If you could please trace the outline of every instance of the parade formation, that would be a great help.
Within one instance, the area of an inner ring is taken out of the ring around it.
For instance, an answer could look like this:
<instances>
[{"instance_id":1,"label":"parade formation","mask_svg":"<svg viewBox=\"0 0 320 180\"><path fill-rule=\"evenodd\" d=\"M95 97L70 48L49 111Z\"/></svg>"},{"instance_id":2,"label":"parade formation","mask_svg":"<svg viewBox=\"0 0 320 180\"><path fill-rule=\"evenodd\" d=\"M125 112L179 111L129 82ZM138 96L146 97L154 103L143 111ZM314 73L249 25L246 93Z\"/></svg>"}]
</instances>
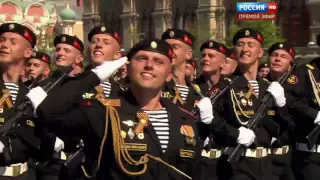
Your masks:
<instances>
[{"instance_id":1,"label":"parade formation","mask_svg":"<svg viewBox=\"0 0 320 180\"><path fill-rule=\"evenodd\" d=\"M34 49L37 41L35 34L27 27L17 23L4 23L0 27L0 112L0 180L83 180L87 179L106 180L180 180L185 179L208 180L318 180L320 176L320 68L320 59L315 59L309 64L300 65L293 47L287 42L276 42L268 48L268 61L262 65L264 37L257 29L243 28L237 31L233 38L233 47L228 47L222 43L212 40L202 42L200 49L194 49L196 39L191 33L181 29L167 29L162 35L161 39L146 39L137 43L123 55L121 51L121 37L114 29L102 25L94 27L88 34L88 65L84 67L85 47L82 41L76 37L62 33L54 38L55 51L53 60L46 52L39 52ZM200 68L192 55L196 51L201 51ZM53 71L52 62L58 68Z\"/></svg>"}]
</instances>

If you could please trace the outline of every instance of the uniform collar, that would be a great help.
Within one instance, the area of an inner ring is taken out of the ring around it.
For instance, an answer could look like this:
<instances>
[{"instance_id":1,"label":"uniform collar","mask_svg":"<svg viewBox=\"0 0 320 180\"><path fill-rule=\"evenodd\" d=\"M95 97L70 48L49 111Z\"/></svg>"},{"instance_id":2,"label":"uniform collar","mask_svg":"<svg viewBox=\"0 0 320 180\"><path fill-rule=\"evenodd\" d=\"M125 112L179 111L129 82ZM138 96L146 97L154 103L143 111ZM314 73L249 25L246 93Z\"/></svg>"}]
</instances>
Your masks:
<instances>
[{"instance_id":1,"label":"uniform collar","mask_svg":"<svg viewBox=\"0 0 320 180\"><path fill-rule=\"evenodd\" d=\"M130 88L129 87L128 91L124 92L124 95L120 97L122 98L121 103L124 103L120 105L123 107L124 105L124 108L121 108L121 112L127 114L135 114L142 109L141 105L137 102L136 98L134 97ZM165 98L160 98L160 102L164 108L168 109L166 110L170 109L170 112L177 112L177 110L179 111L177 106L170 101L169 99Z\"/></svg>"}]
</instances>

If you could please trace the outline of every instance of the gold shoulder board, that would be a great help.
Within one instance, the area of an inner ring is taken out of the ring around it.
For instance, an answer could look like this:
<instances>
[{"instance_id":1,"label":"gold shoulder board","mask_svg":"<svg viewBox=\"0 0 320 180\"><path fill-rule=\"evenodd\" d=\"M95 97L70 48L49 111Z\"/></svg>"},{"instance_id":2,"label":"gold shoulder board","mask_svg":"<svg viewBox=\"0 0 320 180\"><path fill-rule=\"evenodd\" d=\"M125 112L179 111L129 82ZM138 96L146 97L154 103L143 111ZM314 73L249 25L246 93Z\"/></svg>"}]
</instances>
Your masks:
<instances>
[{"instance_id":1,"label":"gold shoulder board","mask_svg":"<svg viewBox=\"0 0 320 180\"><path fill-rule=\"evenodd\" d=\"M314 68L312 65L308 64L305 65L310 69L313 70Z\"/></svg>"},{"instance_id":2,"label":"gold shoulder board","mask_svg":"<svg viewBox=\"0 0 320 180\"><path fill-rule=\"evenodd\" d=\"M263 80L269 83L271 82L267 79L265 78L264 78L263 79Z\"/></svg>"},{"instance_id":3,"label":"gold shoulder board","mask_svg":"<svg viewBox=\"0 0 320 180\"><path fill-rule=\"evenodd\" d=\"M226 80L230 82L233 81L229 78L224 78L224 80Z\"/></svg>"},{"instance_id":4,"label":"gold shoulder board","mask_svg":"<svg viewBox=\"0 0 320 180\"><path fill-rule=\"evenodd\" d=\"M201 92L201 91L200 87L196 84L193 84L194 88L199 92Z\"/></svg>"}]
</instances>

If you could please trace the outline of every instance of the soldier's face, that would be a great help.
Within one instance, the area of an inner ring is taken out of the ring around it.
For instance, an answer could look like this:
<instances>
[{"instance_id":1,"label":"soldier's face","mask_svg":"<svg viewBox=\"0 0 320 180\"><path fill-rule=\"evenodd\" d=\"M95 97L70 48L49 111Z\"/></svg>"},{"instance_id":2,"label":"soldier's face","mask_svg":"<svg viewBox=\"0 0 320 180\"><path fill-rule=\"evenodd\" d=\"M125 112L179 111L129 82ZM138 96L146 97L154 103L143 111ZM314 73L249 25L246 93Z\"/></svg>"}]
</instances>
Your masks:
<instances>
[{"instance_id":1,"label":"soldier's face","mask_svg":"<svg viewBox=\"0 0 320 180\"><path fill-rule=\"evenodd\" d=\"M132 58L127 68L128 72L128 76L131 81L132 85L132 86L136 86L141 88L153 90L160 90L165 82L165 81L169 74L170 73L171 65L170 59L166 56L162 54L154 52L146 51L138 51Z\"/></svg>"},{"instance_id":2,"label":"soldier's face","mask_svg":"<svg viewBox=\"0 0 320 180\"><path fill-rule=\"evenodd\" d=\"M31 58L27 63L25 69L25 71L27 79L35 78L39 76L41 74L45 77L47 77L49 75L50 71L48 64L40 60L33 58Z\"/></svg>"},{"instance_id":3,"label":"soldier's face","mask_svg":"<svg viewBox=\"0 0 320 180\"><path fill-rule=\"evenodd\" d=\"M186 44L179 40L173 39L167 39L166 41L172 46L173 50L174 56L172 60L172 65L175 66L179 66L183 65L186 61L187 59L191 59L192 57L192 48Z\"/></svg>"},{"instance_id":4,"label":"soldier's face","mask_svg":"<svg viewBox=\"0 0 320 180\"><path fill-rule=\"evenodd\" d=\"M273 51L269 58L270 72L284 73L288 71L291 66L291 63L293 60L292 56L286 51L284 50L277 50Z\"/></svg>"},{"instance_id":5,"label":"soldier's face","mask_svg":"<svg viewBox=\"0 0 320 180\"><path fill-rule=\"evenodd\" d=\"M265 77L269 74L270 70L269 67L263 67L265 68L261 68L258 73L259 76L261 77Z\"/></svg>"},{"instance_id":6,"label":"soldier's face","mask_svg":"<svg viewBox=\"0 0 320 180\"><path fill-rule=\"evenodd\" d=\"M82 60L81 58L82 56L80 51L74 47L70 45L62 43L58 44L57 43L55 50L55 62L57 66L61 66L65 67L68 66L72 66L81 62Z\"/></svg>"},{"instance_id":7,"label":"soldier's face","mask_svg":"<svg viewBox=\"0 0 320 180\"><path fill-rule=\"evenodd\" d=\"M99 65L103 63L105 61L109 61L120 58L121 56L120 47L118 42L111 36L103 34L97 34L93 36L89 45L89 52L91 63L95 65Z\"/></svg>"},{"instance_id":8,"label":"soldier's face","mask_svg":"<svg viewBox=\"0 0 320 180\"><path fill-rule=\"evenodd\" d=\"M121 78L125 78L127 75L127 66L125 63L119 70L119 77Z\"/></svg>"},{"instance_id":9,"label":"soldier's face","mask_svg":"<svg viewBox=\"0 0 320 180\"><path fill-rule=\"evenodd\" d=\"M223 61L221 65L221 74L223 75L227 75L227 76L232 74L235 70L237 66L237 61L230 58L225 58L227 59Z\"/></svg>"},{"instance_id":10,"label":"soldier's face","mask_svg":"<svg viewBox=\"0 0 320 180\"><path fill-rule=\"evenodd\" d=\"M186 76L191 77L195 76L195 69L191 64L187 63L186 68Z\"/></svg>"},{"instance_id":11,"label":"soldier's face","mask_svg":"<svg viewBox=\"0 0 320 180\"><path fill-rule=\"evenodd\" d=\"M9 32L5 32L7 33L2 34L0 38L0 62L5 63L12 63L31 57L33 50L30 44L26 39L19 35L15 33Z\"/></svg>"},{"instance_id":12,"label":"soldier's face","mask_svg":"<svg viewBox=\"0 0 320 180\"><path fill-rule=\"evenodd\" d=\"M242 38L240 39L239 39L236 45L236 53L238 57L238 63L242 65L249 65L249 66L256 63L259 63L259 61L263 56L264 52L262 47L261 46L260 42L254 39L250 38Z\"/></svg>"},{"instance_id":13,"label":"soldier's face","mask_svg":"<svg viewBox=\"0 0 320 180\"><path fill-rule=\"evenodd\" d=\"M202 70L204 73L208 73L215 72L219 71L221 66L222 61L225 60L226 56L223 54L215 50L211 49L203 49L202 52L202 60L201 62Z\"/></svg>"}]
</instances>

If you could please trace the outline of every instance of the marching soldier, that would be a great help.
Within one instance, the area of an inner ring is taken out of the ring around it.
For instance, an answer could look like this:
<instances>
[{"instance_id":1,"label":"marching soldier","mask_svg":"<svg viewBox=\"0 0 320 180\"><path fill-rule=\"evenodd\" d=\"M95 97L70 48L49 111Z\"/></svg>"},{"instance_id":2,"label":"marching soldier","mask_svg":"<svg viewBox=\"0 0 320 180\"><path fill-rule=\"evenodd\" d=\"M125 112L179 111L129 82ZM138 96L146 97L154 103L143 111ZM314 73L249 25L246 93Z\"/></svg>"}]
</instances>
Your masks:
<instances>
[{"instance_id":1,"label":"marching soldier","mask_svg":"<svg viewBox=\"0 0 320 180\"><path fill-rule=\"evenodd\" d=\"M30 164L35 170L37 175L37 179L48 180L55 180L59 179L61 165L65 162L67 158L71 156L76 150L78 140L77 140L70 136L66 136L62 133L56 132L54 133L49 131L48 128L42 126L40 123L37 131L42 132L42 141L51 142L55 144L51 147L47 145L42 149L43 153L32 160ZM58 85L49 92L55 91L56 87L62 84L62 82L69 78L77 75L79 66L82 66L84 46L82 41L75 36L71 36L66 34L61 34L55 37L54 41L55 51L54 58L55 56L55 65L58 67L71 67L72 69L68 76ZM48 77L48 78L38 83L41 87L52 83L56 81L58 77ZM39 52L33 55L41 55Z\"/></svg>"},{"instance_id":2,"label":"marching soldier","mask_svg":"<svg viewBox=\"0 0 320 180\"><path fill-rule=\"evenodd\" d=\"M55 37L54 41L55 51L55 62L56 66L61 67L73 67L73 69L70 73L69 75L71 76L75 75L79 72L78 67L82 67L83 55L84 47L83 43L80 39L75 36L71 36L66 34L59 34L61 35Z\"/></svg>"},{"instance_id":3,"label":"marching soldier","mask_svg":"<svg viewBox=\"0 0 320 180\"><path fill-rule=\"evenodd\" d=\"M269 69L268 64L261 64L258 69L258 72L259 76L263 78L267 76L270 70L270 67Z\"/></svg>"},{"instance_id":4,"label":"marching soldier","mask_svg":"<svg viewBox=\"0 0 320 180\"><path fill-rule=\"evenodd\" d=\"M20 79L20 73L24 66L26 60L30 58L33 52L33 49L36 43L36 36L30 29L22 25L15 23L5 23L0 26L0 61L1 72L0 85L1 93L0 123L3 124L12 116L17 105L23 102L28 90L27 88ZM15 123L20 125L15 127L13 131L7 132L6 136L1 136L0 151L1 160L0 175L0 180L15 179L20 180L28 178L28 168L27 161L29 157L36 154L39 143L38 139L34 139L34 131L35 123L31 120L21 119ZM23 136L24 133L24 142L19 137Z\"/></svg>"},{"instance_id":5,"label":"marching soldier","mask_svg":"<svg viewBox=\"0 0 320 180\"><path fill-rule=\"evenodd\" d=\"M221 64L226 58L228 48L224 45L214 41L210 40L202 44L200 50L202 53L201 66L203 74L199 78L195 80L195 83L199 85L203 95L210 96L215 91L226 86L226 82L220 74ZM201 173L204 180L207 179L215 180L218 179L217 172L216 170L218 161L222 154L223 150L219 148L219 146L215 145L213 139L214 135L210 133L210 129L207 128L207 124L210 122L206 122L204 123L198 123L199 134L201 139L204 143L201 152Z\"/></svg>"},{"instance_id":6,"label":"marching soldier","mask_svg":"<svg viewBox=\"0 0 320 180\"><path fill-rule=\"evenodd\" d=\"M263 50L262 46L264 39L260 33L250 28L245 28L238 31L233 38L233 44L235 46L238 62L239 72L232 75L239 77L222 96L215 105L215 115L214 119L211 123L211 127L215 135L214 139L215 143L221 148L226 148L223 154L228 155L233 151L236 144L241 144L246 147L241 159L237 162L231 162L232 169L228 169L223 163L217 165L217 171L222 172L219 176L220 179L268 179L272 179L271 166L271 160L268 156L268 150L270 147L272 136L277 137L278 125L271 126L278 120L274 108L278 110L285 106L286 102L282 86L277 82L270 82L264 79L258 78L258 68L259 62L263 55ZM247 128L248 121L260 106L260 101L268 91L273 97L276 107L270 107L264 121L256 133ZM251 146L254 141L256 146ZM270 121L271 118L275 121Z\"/></svg>"},{"instance_id":7,"label":"marching soldier","mask_svg":"<svg viewBox=\"0 0 320 180\"><path fill-rule=\"evenodd\" d=\"M187 60L186 69L186 77L189 82L193 82L196 77L197 67L196 60L190 59L191 60Z\"/></svg>"},{"instance_id":8,"label":"marching soldier","mask_svg":"<svg viewBox=\"0 0 320 180\"><path fill-rule=\"evenodd\" d=\"M288 103L289 108L292 115L296 120L296 125L294 135L296 142L296 146L292 156L293 171L296 176L296 179L303 180L314 180L319 179L320 175L320 169L319 162L320 164L319 143L319 137L314 146L309 149L307 145L306 137L319 123L320 119L319 110L320 110L319 105L320 100L319 95L319 68L319 57L310 62L310 64L302 65L296 69L296 71L288 78L289 90L292 96L296 98ZM320 45L318 36L318 41L316 42Z\"/></svg>"},{"instance_id":9,"label":"marching soldier","mask_svg":"<svg viewBox=\"0 0 320 180\"><path fill-rule=\"evenodd\" d=\"M174 55L172 65L172 71L170 81L166 83L164 87L162 96L172 99L173 103L178 105L184 108L189 111L193 110L197 106L195 106L197 102L201 99L202 95L199 86L188 81L185 76L186 74L186 61L192 58L192 49L195 39L193 35L186 31L178 29L169 29L162 34L162 40L166 41L173 47Z\"/></svg>"},{"instance_id":10,"label":"marching soldier","mask_svg":"<svg viewBox=\"0 0 320 180\"><path fill-rule=\"evenodd\" d=\"M89 71L76 81L71 81L61 88L57 94L64 92L67 99L63 98L65 102L55 100L57 96L47 96L43 101L35 95L44 91L39 88L32 89L28 95L37 111L37 115L42 117L45 122L60 128L68 129L69 133L76 134L84 140L84 151L86 155L86 163L95 169L90 172L97 172L96 179L185 179L188 175L194 178L197 174L197 160L199 156L199 142L193 118L185 111L172 104L170 100L160 97L163 85L171 69L171 62L173 54L171 46L167 42L160 40L146 40L135 45L127 54L129 62L128 67L128 75L131 81L130 88L120 96L107 99L101 89L97 86L98 94L84 99L81 94L109 78L119 68L125 63L124 59L113 61L107 61ZM82 100L80 107L66 105L70 99L79 104ZM67 108L65 114L57 115L59 113ZM97 160L94 166L91 160Z\"/></svg>"},{"instance_id":11,"label":"marching soldier","mask_svg":"<svg viewBox=\"0 0 320 180\"><path fill-rule=\"evenodd\" d=\"M272 148L270 153L273 155L272 160L273 168L273 172L276 177L280 180L294 180L295 178L292 171L291 166L292 147L293 141L292 137L293 137L294 122L290 119L287 119L291 122L285 124L291 124L288 128L286 125L282 125L280 129L279 137L272 142ZM270 68L270 71L266 77L270 81L276 81L284 75L291 67L293 60L295 56L295 52L292 46L291 46L286 42L279 42L273 44L268 51L269 59L268 63ZM288 85L287 83L284 84L286 99L287 97L289 103L290 94L286 93L288 89Z\"/></svg>"},{"instance_id":12,"label":"marching soldier","mask_svg":"<svg viewBox=\"0 0 320 180\"><path fill-rule=\"evenodd\" d=\"M41 76L42 77L38 80L40 81L45 79L48 78L51 71L50 64L51 64L50 57L48 54L42 52L38 52L34 51L31 58L27 61L25 69L25 73L28 80L25 83L27 86L32 83L33 83L33 80L39 76Z\"/></svg>"},{"instance_id":13,"label":"marching soldier","mask_svg":"<svg viewBox=\"0 0 320 180\"><path fill-rule=\"evenodd\" d=\"M226 77L231 76L235 71L237 67L237 58L235 53L235 49L229 49L228 54L226 58L222 63L221 68L221 75L222 75Z\"/></svg>"},{"instance_id":14,"label":"marching soldier","mask_svg":"<svg viewBox=\"0 0 320 180\"><path fill-rule=\"evenodd\" d=\"M130 83L130 81L127 75L127 65L123 65L119 70L117 74L119 78L117 81L119 84L126 88L128 88L128 87Z\"/></svg>"},{"instance_id":15,"label":"marching soldier","mask_svg":"<svg viewBox=\"0 0 320 180\"><path fill-rule=\"evenodd\" d=\"M211 95L211 91L217 83L221 81L223 78L220 73L222 63L226 58L228 52L228 48L224 45L220 43L216 42L212 40L209 40L201 45L200 51L202 52L201 68L203 73L199 78L195 80L195 83L199 86L202 91L202 94L209 96Z\"/></svg>"},{"instance_id":16,"label":"marching soldier","mask_svg":"<svg viewBox=\"0 0 320 180\"><path fill-rule=\"evenodd\" d=\"M99 26L95 27L89 32L88 37L89 42L90 42L88 51L90 56L89 67L93 68L101 64L105 61L108 60L118 59L123 56L122 55L120 49L120 45L121 39L118 33L114 30L110 28L106 28L105 26ZM100 85L103 89L105 96L107 97L111 96L111 97L115 96L114 92L115 93L119 92L121 89L123 90L127 89L122 85L117 82L112 78L110 78L100 84ZM93 93L97 92L93 89L92 88L93 92L87 92L89 93Z\"/></svg>"}]
</instances>

